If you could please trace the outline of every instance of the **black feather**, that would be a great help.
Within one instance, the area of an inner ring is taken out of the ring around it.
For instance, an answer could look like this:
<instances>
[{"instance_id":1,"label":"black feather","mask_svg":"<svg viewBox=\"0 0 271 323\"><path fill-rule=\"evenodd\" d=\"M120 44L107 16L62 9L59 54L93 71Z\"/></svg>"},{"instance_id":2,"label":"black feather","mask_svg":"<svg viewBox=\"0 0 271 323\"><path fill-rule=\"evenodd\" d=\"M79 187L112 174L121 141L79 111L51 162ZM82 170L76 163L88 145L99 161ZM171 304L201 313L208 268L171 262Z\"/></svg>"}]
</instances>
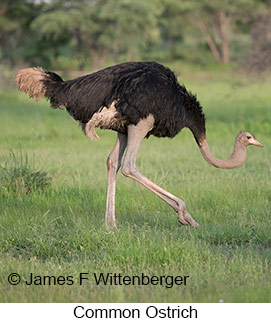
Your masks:
<instances>
[{"instance_id":1,"label":"black feather","mask_svg":"<svg viewBox=\"0 0 271 323\"><path fill-rule=\"evenodd\" d=\"M153 62L129 62L106 68L97 72L64 82L55 73L47 72L48 78L45 82L46 88L46 92L45 96L49 98L53 107L61 107L65 106L68 112L77 120L83 123L87 123L95 113L103 106L109 107L113 101L117 100L116 107L120 118L127 120L127 124L137 124L141 118L145 118L150 114L154 115L155 125L153 129L148 135L152 134L159 137L173 137L179 133L184 126L190 128L198 143L201 138L205 136L205 118L200 105L195 96L188 92L185 87L179 84L176 77L172 71L157 63Z\"/></svg>"}]
</instances>

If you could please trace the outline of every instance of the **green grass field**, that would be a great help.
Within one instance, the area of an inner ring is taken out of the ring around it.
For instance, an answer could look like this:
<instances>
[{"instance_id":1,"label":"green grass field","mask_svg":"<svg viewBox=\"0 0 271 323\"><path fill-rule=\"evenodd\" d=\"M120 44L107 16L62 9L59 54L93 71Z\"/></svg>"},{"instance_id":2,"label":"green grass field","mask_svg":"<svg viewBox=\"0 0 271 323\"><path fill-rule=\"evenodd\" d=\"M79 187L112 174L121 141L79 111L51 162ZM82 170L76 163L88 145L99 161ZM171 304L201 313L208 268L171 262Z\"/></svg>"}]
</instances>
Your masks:
<instances>
[{"instance_id":1,"label":"green grass field","mask_svg":"<svg viewBox=\"0 0 271 323\"><path fill-rule=\"evenodd\" d=\"M240 130L251 131L265 148L249 147L247 162L240 168L232 170L222 170L213 168L204 161L190 131L186 128L172 140L152 137L144 141L140 150L137 164L142 173L185 201L189 212L202 226L195 228L181 226L177 221L177 216L170 207L143 187L119 174L117 183L116 214L119 233L106 232L103 224L106 196L106 159L114 144L116 133L109 131L98 131L101 140L94 142L85 137L73 119L63 111L50 109L48 103L44 101L38 103L17 92L2 92L0 96L0 166L9 170L15 162L24 165L24 158L28 155L28 163L33 172L46 171L52 184L44 186L44 190L32 190L28 194L18 185L15 191L7 188L8 179L0 185L0 302L219 302L271 302L271 187L270 183L271 173L271 98L270 83L248 83L217 73L202 73L195 76L188 75L183 81L192 92L196 93L204 108L207 120L207 136L211 150L217 157L226 158L231 152L235 137ZM29 286L23 283L13 287L7 280L9 273L18 273L24 281L32 271L33 275L78 276L80 272L99 273L121 273L125 275L135 275L143 272L147 275L189 275L188 285L169 288L162 286L97 286L92 278L81 286L76 281L73 285L47 286Z\"/></svg>"}]
</instances>

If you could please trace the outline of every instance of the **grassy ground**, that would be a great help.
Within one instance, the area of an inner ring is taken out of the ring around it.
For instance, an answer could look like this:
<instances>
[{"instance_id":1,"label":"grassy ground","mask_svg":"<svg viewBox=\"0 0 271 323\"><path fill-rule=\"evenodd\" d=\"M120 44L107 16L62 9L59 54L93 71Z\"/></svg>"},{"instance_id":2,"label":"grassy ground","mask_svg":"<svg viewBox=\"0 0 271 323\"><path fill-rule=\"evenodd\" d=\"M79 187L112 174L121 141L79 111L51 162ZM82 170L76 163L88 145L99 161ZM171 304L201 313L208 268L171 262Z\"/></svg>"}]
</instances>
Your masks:
<instances>
[{"instance_id":1,"label":"grassy ground","mask_svg":"<svg viewBox=\"0 0 271 323\"><path fill-rule=\"evenodd\" d=\"M0 302L219 302L271 302L271 226L270 222L271 192L270 182L271 124L271 93L269 84L247 84L225 76L202 73L196 77L187 76L185 82L192 91L197 93L207 117L207 136L212 152L220 158L225 158L231 151L235 136L241 130L252 131L265 148L248 147L248 159L243 167L233 170L221 170L213 168L204 161L189 130L183 130L174 140L153 138L144 141L139 154L138 167L147 176L176 195L184 199L191 214L203 226L196 228L180 226L173 210L162 201L144 188L121 175L118 176L116 209L119 233L105 232L103 224L106 194L106 171L105 160L115 141L115 133L108 131L99 131L101 139L97 142L92 142L82 134L75 122L63 111L49 109L46 101L37 103L18 93L2 93L0 99L0 166L10 170L14 159L9 151L14 153L17 164L20 156L28 156L28 168L34 172L45 171L51 178L51 185L44 186L44 190L20 191L20 183L14 190L8 189L2 178L0 200ZM97 286L92 278L80 286L76 280L73 285L51 286L28 286L22 283L16 286L8 285L7 276L15 271L23 280L28 278L31 271L35 275L78 276L80 272L115 273L134 275L144 272L149 275L189 275L188 285L169 288L162 286ZM25 159L20 162L25 166Z\"/></svg>"}]
</instances>

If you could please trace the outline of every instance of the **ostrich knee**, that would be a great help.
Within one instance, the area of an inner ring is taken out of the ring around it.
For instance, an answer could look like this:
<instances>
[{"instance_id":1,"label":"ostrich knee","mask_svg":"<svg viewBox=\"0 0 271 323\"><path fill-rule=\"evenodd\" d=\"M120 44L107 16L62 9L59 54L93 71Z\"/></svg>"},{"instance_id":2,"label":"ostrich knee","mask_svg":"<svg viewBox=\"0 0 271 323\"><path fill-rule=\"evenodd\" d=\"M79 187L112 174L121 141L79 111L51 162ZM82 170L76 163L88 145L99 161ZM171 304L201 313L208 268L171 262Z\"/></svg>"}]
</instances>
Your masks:
<instances>
[{"instance_id":1,"label":"ostrich knee","mask_svg":"<svg viewBox=\"0 0 271 323\"><path fill-rule=\"evenodd\" d=\"M121 166L121 159L117 157L119 156L109 155L107 159L106 165L107 163L107 168L108 172L111 172L112 171L116 173L118 172Z\"/></svg>"},{"instance_id":2,"label":"ostrich knee","mask_svg":"<svg viewBox=\"0 0 271 323\"><path fill-rule=\"evenodd\" d=\"M136 166L135 162L135 158L130 157L132 156L127 156L128 152L127 152L123 162L122 164L121 171L123 175L130 178L134 178L134 179L139 177L139 175L141 175Z\"/></svg>"},{"instance_id":3,"label":"ostrich knee","mask_svg":"<svg viewBox=\"0 0 271 323\"><path fill-rule=\"evenodd\" d=\"M127 177L131 177L130 178L132 177L138 172L135 166L132 166L124 163L121 169L122 174Z\"/></svg>"},{"instance_id":4,"label":"ostrich knee","mask_svg":"<svg viewBox=\"0 0 271 323\"><path fill-rule=\"evenodd\" d=\"M107 168L108 172L113 171L117 172L118 168L118 161L116 159L112 158L113 157L109 155L107 159L106 165L107 163Z\"/></svg>"}]
</instances>

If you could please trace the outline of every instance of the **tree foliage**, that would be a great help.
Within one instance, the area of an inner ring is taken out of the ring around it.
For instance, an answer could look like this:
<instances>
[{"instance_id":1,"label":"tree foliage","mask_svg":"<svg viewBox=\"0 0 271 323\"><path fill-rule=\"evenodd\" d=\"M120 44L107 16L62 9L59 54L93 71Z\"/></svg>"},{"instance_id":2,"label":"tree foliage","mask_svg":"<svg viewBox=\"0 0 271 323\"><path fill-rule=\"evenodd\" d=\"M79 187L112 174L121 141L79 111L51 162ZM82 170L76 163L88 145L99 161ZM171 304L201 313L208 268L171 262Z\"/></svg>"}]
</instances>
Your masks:
<instances>
[{"instance_id":1,"label":"tree foliage","mask_svg":"<svg viewBox=\"0 0 271 323\"><path fill-rule=\"evenodd\" d=\"M181 59L199 63L214 61L220 64L227 64L238 59L239 56L250 57L245 51L257 38L255 34L260 33L263 39L269 28L255 28L264 15L266 21L270 21L271 13L271 5L270 0L201 0L148 0L78 0L74 1L66 0L0 0L0 61L11 65L20 64L32 64L44 66L48 68L75 69L82 69L89 67L95 69L109 61L116 62L123 60L152 59L168 60ZM258 46L260 51L263 46Z\"/></svg>"}]
</instances>

